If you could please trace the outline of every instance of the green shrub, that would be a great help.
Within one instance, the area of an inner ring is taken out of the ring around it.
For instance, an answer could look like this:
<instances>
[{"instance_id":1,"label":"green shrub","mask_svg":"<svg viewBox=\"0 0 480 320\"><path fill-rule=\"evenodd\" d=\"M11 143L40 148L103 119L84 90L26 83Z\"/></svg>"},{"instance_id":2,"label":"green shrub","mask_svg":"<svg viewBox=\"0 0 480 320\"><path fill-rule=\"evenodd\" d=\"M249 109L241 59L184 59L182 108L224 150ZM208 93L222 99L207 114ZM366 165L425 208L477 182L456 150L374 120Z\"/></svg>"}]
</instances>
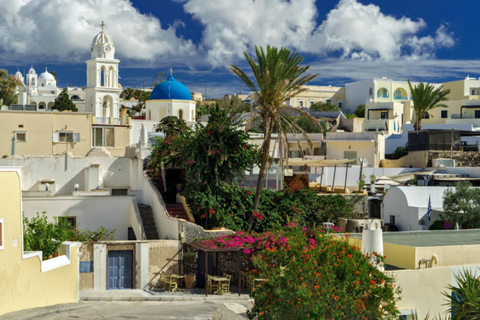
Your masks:
<instances>
[{"instance_id":1,"label":"green shrub","mask_svg":"<svg viewBox=\"0 0 480 320\"><path fill-rule=\"evenodd\" d=\"M56 253L58 249L64 241L68 240L71 234L71 227L65 219L60 219L60 221L55 217L53 223L47 221L47 217L45 212L42 212L42 217L37 211L37 216L30 219L26 218L23 218L24 235L24 251L43 251L43 259L45 260Z\"/></svg>"},{"instance_id":2,"label":"green shrub","mask_svg":"<svg viewBox=\"0 0 480 320\"><path fill-rule=\"evenodd\" d=\"M249 294L254 300L253 308L248 313L249 318L259 320L276 319L385 319L390 316L394 318L399 313L395 306L400 290L395 287L393 278L375 268L370 262L371 256L378 264L383 265L383 257L378 255L364 256L359 248L351 246L347 239L327 235L314 229L296 227L292 224L276 233L268 236L268 246L255 252L252 258L254 269L252 273L255 278L267 279Z\"/></svg>"}]
</instances>

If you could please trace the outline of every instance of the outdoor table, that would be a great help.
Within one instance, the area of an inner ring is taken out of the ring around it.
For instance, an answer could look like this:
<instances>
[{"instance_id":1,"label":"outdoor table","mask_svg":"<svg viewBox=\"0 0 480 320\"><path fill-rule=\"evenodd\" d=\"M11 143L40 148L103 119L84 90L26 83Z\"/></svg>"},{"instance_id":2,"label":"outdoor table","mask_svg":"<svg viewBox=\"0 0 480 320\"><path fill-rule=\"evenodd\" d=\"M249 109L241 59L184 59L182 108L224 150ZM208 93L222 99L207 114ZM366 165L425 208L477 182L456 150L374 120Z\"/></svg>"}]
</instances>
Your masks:
<instances>
[{"instance_id":1,"label":"outdoor table","mask_svg":"<svg viewBox=\"0 0 480 320\"><path fill-rule=\"evenodd\" d=\"M184 278L184 276L177 274L166 274L171 277L171 281L176 283L177 285L173 288L172 288L174 291L178 290L178 285L178 280ZM169 292L171 287L169 287L168 286Z\"/></svg>"},{"instance_id":2,"label":"outdoor table","mask_svg":"<svg viewBox=\"0 0 480 320\"><path fill-rule=\"evenodd\" d=\"M214 281L218 283L218 287L217 292L218 294L222 294L222 283L224 282L228 283L230 280L228 278L216 276L211 276L212 281Z\"/></svg>"}]
</instances>

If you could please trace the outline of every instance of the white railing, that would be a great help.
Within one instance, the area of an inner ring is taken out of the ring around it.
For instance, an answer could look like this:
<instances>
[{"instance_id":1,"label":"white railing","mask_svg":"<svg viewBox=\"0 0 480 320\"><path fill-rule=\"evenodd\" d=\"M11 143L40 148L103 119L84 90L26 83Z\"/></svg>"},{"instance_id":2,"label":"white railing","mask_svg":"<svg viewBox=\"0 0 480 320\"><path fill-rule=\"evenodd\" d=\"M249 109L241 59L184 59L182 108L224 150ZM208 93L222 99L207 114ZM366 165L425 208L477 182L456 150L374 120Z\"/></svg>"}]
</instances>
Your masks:
<instances>
[{"instance_id":1,"label":"white railing","mask_svg":"<svg viewBox=\"0 0 480 320\"><path fill-rule=\"evenodd\" d=\"M96 117L95 119L95 123L98 124L110 124L109 122L109 118L107 117Z\"/></svg>"}]
</instances>

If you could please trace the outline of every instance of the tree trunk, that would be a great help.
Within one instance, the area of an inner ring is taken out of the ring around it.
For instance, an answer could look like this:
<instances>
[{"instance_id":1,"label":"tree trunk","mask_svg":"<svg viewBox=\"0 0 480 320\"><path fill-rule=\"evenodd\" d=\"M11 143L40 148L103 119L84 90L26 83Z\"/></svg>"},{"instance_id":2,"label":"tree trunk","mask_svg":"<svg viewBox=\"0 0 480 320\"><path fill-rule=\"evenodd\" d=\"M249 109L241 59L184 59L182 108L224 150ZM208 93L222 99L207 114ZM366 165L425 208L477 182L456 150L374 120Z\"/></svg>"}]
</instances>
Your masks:
<instances>
[{"instance_id":1,"label":"tree trunk","mask_svg":"<svg viewBox=\"0 0 480 320\"><path fill-rule=\"evenodd\" d=\"M252 213L257 211L261 194L263 188L263 184L266 173L269 157L269 152L273 123L269 118L267 123L265 125L265 137L264 135L265 142L264 147L262 153L262 158L261 165L258 177L256 191L252 211ZM254 215L250 215L248 222L248 232L250 231L253 225L254 219Z\"/></svg>"}]
</instances>

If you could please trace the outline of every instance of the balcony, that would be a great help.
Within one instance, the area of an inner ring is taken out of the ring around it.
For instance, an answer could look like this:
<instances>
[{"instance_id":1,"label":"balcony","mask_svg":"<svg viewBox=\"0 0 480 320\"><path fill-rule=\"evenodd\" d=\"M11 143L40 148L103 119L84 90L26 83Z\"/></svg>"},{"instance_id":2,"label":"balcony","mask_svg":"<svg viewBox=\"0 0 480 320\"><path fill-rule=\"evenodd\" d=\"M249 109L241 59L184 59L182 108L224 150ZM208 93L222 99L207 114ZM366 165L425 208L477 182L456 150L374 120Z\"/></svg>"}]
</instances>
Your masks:
<instances>
[{"instance_id":1,"label":"balcony","mask_svg":"<svg viewBox=\"0 0 480 320\"><path fill-rule=\"evenodd\" d=\"M409 100L408 96L403 96L404 95L400 96L394 96L394 100Z\"/></svg>"},{"instance_id":2,"label":"balcony","mask_svg":"<svg viewBox=\"0 0 480 320\"><path fill-rule=\"evenodd\" d=\"M377 98L389 98L389 95L387 94L377 94Z\"/></svg>"},{"instance_id":3,"label":"balcony","mask_svg":"<svg viewBox=\"0 0 480 320\"><path fill-rule=\"evenodd\" d=\"M121 118L107 117L95 117L95 124L108 125L128 125L129 123L129 119L127 118L124 124L122 124Z\"/></svg>"},{"instance_id":4,"label":"balcony","mask_svg":"<svg viewBox=\"0 0 480 320\"><path fill-rule=\"evenodd\" d=\"M374 131L378 126L378 130L383 131L384 131L388 134L392 134L398 131L399 127L398 129L395 124L395 120L391 119L375 119L367 120L367 118L364 122L364 130L369 131Z\"/></svg>"}]
</instances>

